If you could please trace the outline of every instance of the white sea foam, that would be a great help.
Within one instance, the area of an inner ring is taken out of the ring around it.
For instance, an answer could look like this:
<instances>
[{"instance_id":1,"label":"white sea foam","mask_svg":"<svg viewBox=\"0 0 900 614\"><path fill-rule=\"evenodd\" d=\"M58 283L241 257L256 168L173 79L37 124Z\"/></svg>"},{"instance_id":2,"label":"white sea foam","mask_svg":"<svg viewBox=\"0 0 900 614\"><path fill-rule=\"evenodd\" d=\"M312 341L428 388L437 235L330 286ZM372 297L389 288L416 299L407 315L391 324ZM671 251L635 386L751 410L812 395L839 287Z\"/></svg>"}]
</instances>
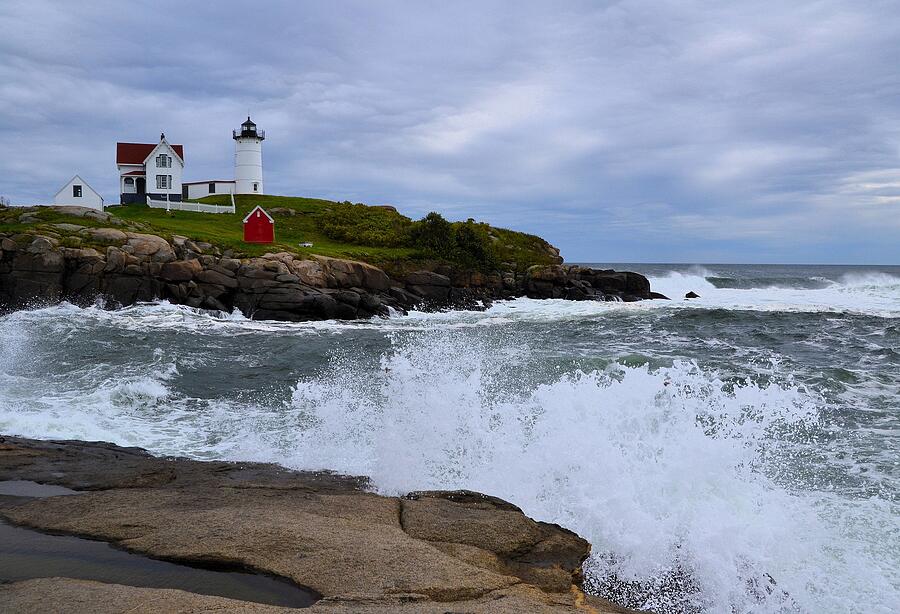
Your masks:
<instances>
[{"instance_id":1,"label":"white sea foam","mask_svg":"<svg viewBox=\"0 0 900 614\"><path fill-rule=\"evenodd\" d=\"M6 316L8 322L7 329L12 329L11 323L16 322L23 326L39 322L46 323L48 319L57 319L65 326L107 325L119 329L137 331L160 330L182 330L199 333L240 335L244 334L271 333L304 335L323 330L338 332L342 329L383 329L384 320L286 322L268 320L256 320L243 316L237 309L233 313L206 310L182 305L173 304L165 300L137 304L117 309L106 309L100 303L86 307L80 307L67 302L39 309L18 311Z\"/></svg>"},{"instance_id":2,"label":"white sea foam","mask_svg":"<svg viewBox=\"0 0 900 614\"><path fill-rule=\"evenodd\" d=\"M280 462L298 468L324 468L371 476L379 491L395 494L414 489L469 488L502 496L522 506L528 514L572 528L593 542L597 554L612 553L614 561L597 556L590 567L596 579L614 574L620 579L647 583L677 568L687 569L700 588L691 594L659 595L640 605L673 611L690 604L708 612L840 612L851 602L868 612L889 612L900 596L890 548L877 549L863 523L880 522L881 535L892 539L900 535L891 507L878 501L850 504L832 495L795 492L766 478L766 463L783 461L776 433L817 421L817 401L792 385L761 387L747 383L733 388L691 363L680 363L665 369L615 367L609 371L568 374L546 383L512 390L499 383L501 372L516 366L515 352L509 352L498 362L498 354L443 332L397 343L376 374L340 361L322 377L298 382L290 406L278 413L278 429L258 409L246 420L232 420L218 448L218 455ZM768 586L770 576L778 583L774 592L748 595L747 585Z\"/></svg>"},{"instance_id":3,"label":"white sea foam","mask_svg":"<svg viewBox=\"0 0 900 614\"><path fill-rule=\"evenodd\" d=\"M671 272L663 276L650 278L652 289L673 299L673 305L684 307L735 309L757 311L810 312L852 313L894 318L900 317L900 278L880 272L845 274L839 282L831 282L823 279L824 288L801 288L784 285L779 286L774 281L766 287L750 288L718 288L706 278L713 276L705 271L691 273ZM700 294L700 298L689 301L681 300L690 291Z\"/></svg>"}]
</instances>

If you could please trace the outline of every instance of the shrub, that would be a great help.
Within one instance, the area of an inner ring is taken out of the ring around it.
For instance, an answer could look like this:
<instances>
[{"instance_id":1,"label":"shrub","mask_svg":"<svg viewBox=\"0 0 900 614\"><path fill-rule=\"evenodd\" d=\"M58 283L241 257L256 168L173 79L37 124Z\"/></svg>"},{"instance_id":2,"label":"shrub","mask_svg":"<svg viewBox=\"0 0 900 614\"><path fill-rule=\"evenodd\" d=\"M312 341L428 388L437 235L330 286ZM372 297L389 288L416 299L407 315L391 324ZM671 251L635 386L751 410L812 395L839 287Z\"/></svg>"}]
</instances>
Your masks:
<instances>
[{"instance_id":1,"label":"shrub","mask_svg":"<svg viewBox=\"0 0 900 614\"><path fill-rule=\"evenodd\" d=\"M466 222L454 225L455 232L456 258L457 262L467 267L485 270L491 270L497 268L497 258L490 239L487 228L482 224L477 224L471 219Z\"/></svg>"},{"instance_id":2,"label":"shrub","mask_svg":"<svg viewBox=\"0 0 900 614\"><path fill-rule=\"evenodd\" d=\"M421 220L413 224L409 234L411 246L420 250L430 257L452 260L455 252L454 230L452 225L438 213L432 211Z\"/></svg>"},{"instance_id":3,"label":"shrub","mask_svg":"<svg viewBox=\"0 0 900 614\"><path fill-rule=\"evenodd\" d=\"M472 220L462 223L451 223L435 212L431 212L418 222L413 223L409 233L410 246L419 250L428 257L444 260L472 269L489 270L495 268L497 261L486 225L476 223Z\"/></svg>"},{"instance_id":4,"label":"shrub","mask_svg":"<svg viewBox=\"0 0 900 614\"><path fill-rule=\"evenodd\" d=\"M323 210L317 216L317 226L325 235L334 240L353 244L386 247L402 247L406 242L406 232L411 221L392 210L349 203L345 201Z\"/></svg>"}]
</instances>

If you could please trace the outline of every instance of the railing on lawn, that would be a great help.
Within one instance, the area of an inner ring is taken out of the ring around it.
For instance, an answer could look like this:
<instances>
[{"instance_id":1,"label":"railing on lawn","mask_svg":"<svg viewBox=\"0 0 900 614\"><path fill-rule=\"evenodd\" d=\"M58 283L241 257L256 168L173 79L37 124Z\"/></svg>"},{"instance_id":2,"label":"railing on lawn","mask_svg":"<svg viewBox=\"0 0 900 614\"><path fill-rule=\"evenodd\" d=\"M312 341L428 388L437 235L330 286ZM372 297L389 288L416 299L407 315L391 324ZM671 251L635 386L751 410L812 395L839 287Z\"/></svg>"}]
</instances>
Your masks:
<instances>
[{"instance_id":1,"label":"railing on lawn","mask_svg":"<svg viewBox=\"0 0 900 614\"><path fill-rule=\"evenodd\" d=\"M234 214L236 210L234 198L233 194L230 194L231 201L231 205L217 205L189 202L182 202L159 200L147 196L147 205L152 208L163 209L175 211L186 211L208 213L227 213Z\"/></svg>"}]
</instances>

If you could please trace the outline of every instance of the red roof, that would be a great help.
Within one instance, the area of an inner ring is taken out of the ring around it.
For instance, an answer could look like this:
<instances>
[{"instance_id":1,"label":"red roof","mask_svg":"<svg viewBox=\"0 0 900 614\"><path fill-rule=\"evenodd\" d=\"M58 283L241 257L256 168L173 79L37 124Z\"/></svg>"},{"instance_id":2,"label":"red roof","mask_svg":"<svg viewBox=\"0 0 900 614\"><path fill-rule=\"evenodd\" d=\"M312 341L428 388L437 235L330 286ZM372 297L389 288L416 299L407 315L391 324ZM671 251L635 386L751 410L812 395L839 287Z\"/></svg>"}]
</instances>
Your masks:
<instances>
[{"instance_id":1,"label":"red roof","mask_svg":"<svg viewBox=\"0 0 900 614\"><path fill-rule=\"evenodd\" d=\"M145 171L141 170L134 170L136 171L131 171L123 174L122 176L143 176L145 175Z\"/></svg>"},{"instance_id":2,"label":"red roof","mask_svg":"<svg viewBox=\"0 0 900 614\"><path fill-rule=\"evenodd\" d=\"M159 143L148 144L142 143L117 143L116 156L116 164L143 164L147 157ZM171 145L180 158L184 160L183 145Z\"/></svg>"}]
</instances>

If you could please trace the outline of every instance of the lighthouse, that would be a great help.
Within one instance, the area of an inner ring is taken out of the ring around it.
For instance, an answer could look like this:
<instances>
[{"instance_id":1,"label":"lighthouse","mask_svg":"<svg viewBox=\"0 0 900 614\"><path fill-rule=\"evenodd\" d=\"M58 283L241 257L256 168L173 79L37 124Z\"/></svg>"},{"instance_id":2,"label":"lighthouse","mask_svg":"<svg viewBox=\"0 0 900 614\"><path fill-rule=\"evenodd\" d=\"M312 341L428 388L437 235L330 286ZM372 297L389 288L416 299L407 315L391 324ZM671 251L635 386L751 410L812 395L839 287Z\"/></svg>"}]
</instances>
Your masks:
<instances>
[{"instance_id":1,"label":"lighthouse","mask_svg":"<svg viewBox=\"0 0 900 614\"><path fill-rule=\"evenodd\" d=\"M256 124L248 116L246 121L241 125L240 129L232 131L235 142L235 194L264 194L263 183L261 143L265 138L265 132L258 129Z\"/></svg>"}]
</instances>

